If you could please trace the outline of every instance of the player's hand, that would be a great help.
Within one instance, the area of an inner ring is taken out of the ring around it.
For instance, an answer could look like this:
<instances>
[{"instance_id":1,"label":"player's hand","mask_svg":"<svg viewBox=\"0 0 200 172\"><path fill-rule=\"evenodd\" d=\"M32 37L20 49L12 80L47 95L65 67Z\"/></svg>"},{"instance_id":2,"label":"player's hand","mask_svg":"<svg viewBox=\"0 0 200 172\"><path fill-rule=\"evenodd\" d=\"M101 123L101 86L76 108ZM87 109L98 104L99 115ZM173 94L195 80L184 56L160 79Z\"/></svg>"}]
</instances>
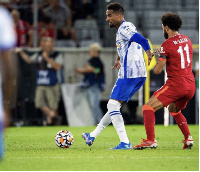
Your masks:
<instances>
[{"instance_id":1,"label":"player's hand","mask_svg":"<svg viewBox=\"0 0 200 172\"><path fill-rule=\"evenodd\" d=\"M117 60L113 66L112 65L112 69L117 68L119 70L121 66L120 60Z\"/></svg>"},{"instance_id":2,"label":"player's hand","mask_svg":"<svg viewBox=\"0 0 200 172\"><path fill-rule=\"evenodd\" d=\"M160 55L161 48L157 47L157 50L159 57Z\"/></svg>"},{"instance_id":3,"label":"player's hand","mask_svg":"<svg viewBox=\"0 0 200 172\"><path fill-rule=\"evenodd\" d=\"M146 51L148 58L148 66L149 66L152 59L156 52L151 52L150 48L149 50Z\"/></svg>"}]
</instances>

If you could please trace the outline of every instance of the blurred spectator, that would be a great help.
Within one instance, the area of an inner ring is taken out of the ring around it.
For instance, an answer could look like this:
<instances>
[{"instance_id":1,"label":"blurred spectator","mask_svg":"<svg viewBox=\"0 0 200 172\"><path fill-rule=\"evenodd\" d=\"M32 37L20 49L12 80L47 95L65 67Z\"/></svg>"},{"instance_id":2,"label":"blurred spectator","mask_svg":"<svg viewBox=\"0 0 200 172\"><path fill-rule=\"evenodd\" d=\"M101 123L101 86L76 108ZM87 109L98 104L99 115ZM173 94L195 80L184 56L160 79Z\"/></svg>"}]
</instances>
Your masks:
<instances>
[{"instance_id":1,"label":"blurred spectator","mask_svg":"<svg viewBox=\"0 0 200 172\"><path fill-rule=\"evenodd\" d=\"M15 46L20 47L27 46L28 34L29 24L26 22L20 19L20 14L18 10L12 10L11 14L13 18L15 26L15 28L17 35L17 45Z\"/></svg>"},{"instance_id":2,"label":"blurred spectator","mask_svg":"<svg viewBox=\"0 0 200 172\"><path fill-rule=\"evenodd\" d=\"M33 19L34 7L33 3L31 3L28 8L24 9L23 15L23 19L29 23L31 26L33 23ZM44 14L41 8L41 4L39 2L38 4L38 22L41 22L43 18Z\"/></svg>"},{"instance_id":3,"label":"blurred spectator","mask_svg":"<svg viewBox=\"0 0 200 172\"><path fill-rule=\"evenodd\" d=\"M104 65L100 59L100 52L101 48L99 44L97 43L95 43L91 45L89 51L90 59L89 59L87 64L85 64L83 68L80 69L76 68L75 70L76 72L84 75L84 77L82 83L82 87L86 89L85 90L86 96L89 102L89 105L92 111L96 125L100 121L103 115L102 111L100 107L100 91L103 91L105 87L105 86Z\"/></svg>"},{"instance_id":4,"label":"blurred spectator","mask_svg":"<svg viewBox=\"0 0 200 172\"><path fill-rule=\"evenodd\" d=\"M28 63L28 64L32 63L36 63L37 73L37 79L36 77L37 83L35 99L35 104L36 108L38 108L46 115L47 121L47 125L51 125L60 124L61 120L61 118L58 114L58 105L60 98L60 89L58 79L57 72L61 70L63 62L63 58L59 52L53 50L54 46L54 42L52 38L48 37L47 38L43 38L41 41L41 51L37 52L31 56L30 56L20 49L17 50L24 61Z\"/></svg>"},{"instance_id":5,"label":"blurred spectator","mask_svg":"<svg viewBox=\"0 0 200 172\"><path fill-rule=\"evenodd\" d=\"M196 96L195 111L195 117L196 115L195 123L198 124L199 124L199 60L197 60L195 64L195 72L196 86L196 93L195 98Z\"/></svg>"},{"instance_id":6,"label":"blurred spectator","mask_svg":"<svg viewBox=\"0 0 200 172\"><path fill-rule=\"evenodd\" d=\"M65 0L67 5L71 10L71 14L72 26L73 24L76 19L80 19L81 17L81 12L80 14L81 8L80 9L81 4L80 6L80 0Z\"/></svg>"},{"instance_id":7,"label":"blurred spectator","mask_svg":"<svg viewBox=\"0 0 200 172\"><path fill-rule=\"evenodd\" d=\"M92 3L91 4L89 0L83 0L83 3L81 7L81 14L83 15L81 15L83 19L89 19L94 18L94 10L95 12L94 7Z\"/></svg>"},{"instance_id":8,"label":"blurred spectator","mask_svg":"<svg viewBox=\"0 0 200 172\"><path fill-rule=\"evenodd\" d=\"M72 27L71 17L71 13L69 8L65 8L61 6L59 0L51 0L50 3L50 7L47 9L46 9L45 13L51 17L56 27L57 29L58 27L57 34L57 39L60 40L72 39L72 40L76 41L76 36L75 31Z\"/></svg>"},{"instance_id":9,"label":"blurred spectator","mask_svg":"<svg viewBox=\"0 0 200 172\"><path fill-rule=\"evenodd\" d=\"M43 16L42 21L38 23L38 27L37 31L38 35L38 43L40 43L41 39L45 37L50 37L54 39L55 39L55 34L54 25L50 17L48 16ZM29 29L29 41L28 46L31 47L33 46L33 35L34 29L32 24L30 31Z\"/></svg>"},{"instance_id":10,"label":"blurred spectator","mask_svg":"<svg viewBox=\"0 0 200 172\"><path fill-rule=\"evenodd\" d=\"M45 9L49 7L50 3L49 5L49 0L41 0L41 8L45 10Z\"/></svg>"}]
</instances>

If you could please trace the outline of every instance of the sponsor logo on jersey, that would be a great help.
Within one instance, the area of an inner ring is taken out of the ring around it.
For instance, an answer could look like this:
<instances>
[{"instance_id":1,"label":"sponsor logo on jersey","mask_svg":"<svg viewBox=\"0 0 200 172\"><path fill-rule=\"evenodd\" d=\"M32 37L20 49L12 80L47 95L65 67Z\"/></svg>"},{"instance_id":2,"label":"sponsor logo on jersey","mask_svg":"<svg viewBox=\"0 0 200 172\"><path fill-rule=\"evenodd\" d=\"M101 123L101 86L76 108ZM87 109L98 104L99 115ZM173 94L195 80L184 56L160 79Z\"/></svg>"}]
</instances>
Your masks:
<instances>
[{"instance_id":1,"label":"sponsor logo on jersey","mask_svg":"<svg viewBox=\"0 0 200 172\"><path fill-rule=\"evenodd\" d=\"M160 49L160 53L165 53L164 48L162 46Z\"/></svg>"}]
</instances>

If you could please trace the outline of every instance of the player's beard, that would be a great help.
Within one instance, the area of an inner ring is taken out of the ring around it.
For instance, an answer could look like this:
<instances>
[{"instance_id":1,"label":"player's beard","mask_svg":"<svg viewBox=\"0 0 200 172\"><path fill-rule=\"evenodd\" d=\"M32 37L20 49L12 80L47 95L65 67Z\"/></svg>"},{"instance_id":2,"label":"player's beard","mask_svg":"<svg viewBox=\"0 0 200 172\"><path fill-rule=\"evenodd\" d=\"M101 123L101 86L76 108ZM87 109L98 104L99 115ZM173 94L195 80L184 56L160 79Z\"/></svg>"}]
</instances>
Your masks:
<instances>
[{"instance_id":1,"label":"player's beard","mask_svg":"<svg viewBox=\"0 0 200 172\"><path fill-rule=\"evenodd\" d=\"M116 26L112 23L109 23L109 27L112 28Z\"/></svg>"},{"instance_id":2,"label":"player's beard","mask_svg":"<svg viewBox=\"0 0 200 172\"><path fill-rule=\"evenodd\" d=\"M168 39L168 34L164 29L164 35L165 39Z\"/></svg>"},{"instance_id":3,"label":"player's beard","mask_svg":"<svg viewBox=\"0 0 200 172\"><path fill-rule=\"evenodd\" d=\"M108 26L111 28L113 28L116 27L112 24Z\"/></svg>"}]
</instances>

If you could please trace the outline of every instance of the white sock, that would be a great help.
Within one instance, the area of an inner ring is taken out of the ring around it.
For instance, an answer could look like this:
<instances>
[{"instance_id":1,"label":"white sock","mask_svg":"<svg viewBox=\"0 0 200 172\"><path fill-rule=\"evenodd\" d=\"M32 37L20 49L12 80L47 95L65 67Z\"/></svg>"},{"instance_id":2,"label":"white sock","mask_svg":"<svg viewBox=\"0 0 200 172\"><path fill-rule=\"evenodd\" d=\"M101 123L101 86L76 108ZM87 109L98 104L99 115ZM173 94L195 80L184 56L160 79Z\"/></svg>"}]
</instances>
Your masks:
<instances>
[{"instance_id":1,"label":"white sock","mask_svg":"<svg viewBox=\"0 0 200 172\"><path fill-rule=\"evenodd\" d=\"M121 105L118 101L114 100L109 100L108 105L108 110L111 117L111 120L116 130L120 140L120 142L129 143L129 140L127 136L124 124L123 118L120 112Z\"/></svg>"},{"instance_id":2,"label":"white sock","mask_svg":"<svg viewBox=\"0 0 200 172\"><path fill-rule=\"evenodd\" d=\"M102 130L108 126L111 122L111 118L108 112L103 116L103 117L100 122L97 126L94 131L90 133L91 138L92 137L96 137L95 138L100 134Z\"/></svg>"}]
</instances>

